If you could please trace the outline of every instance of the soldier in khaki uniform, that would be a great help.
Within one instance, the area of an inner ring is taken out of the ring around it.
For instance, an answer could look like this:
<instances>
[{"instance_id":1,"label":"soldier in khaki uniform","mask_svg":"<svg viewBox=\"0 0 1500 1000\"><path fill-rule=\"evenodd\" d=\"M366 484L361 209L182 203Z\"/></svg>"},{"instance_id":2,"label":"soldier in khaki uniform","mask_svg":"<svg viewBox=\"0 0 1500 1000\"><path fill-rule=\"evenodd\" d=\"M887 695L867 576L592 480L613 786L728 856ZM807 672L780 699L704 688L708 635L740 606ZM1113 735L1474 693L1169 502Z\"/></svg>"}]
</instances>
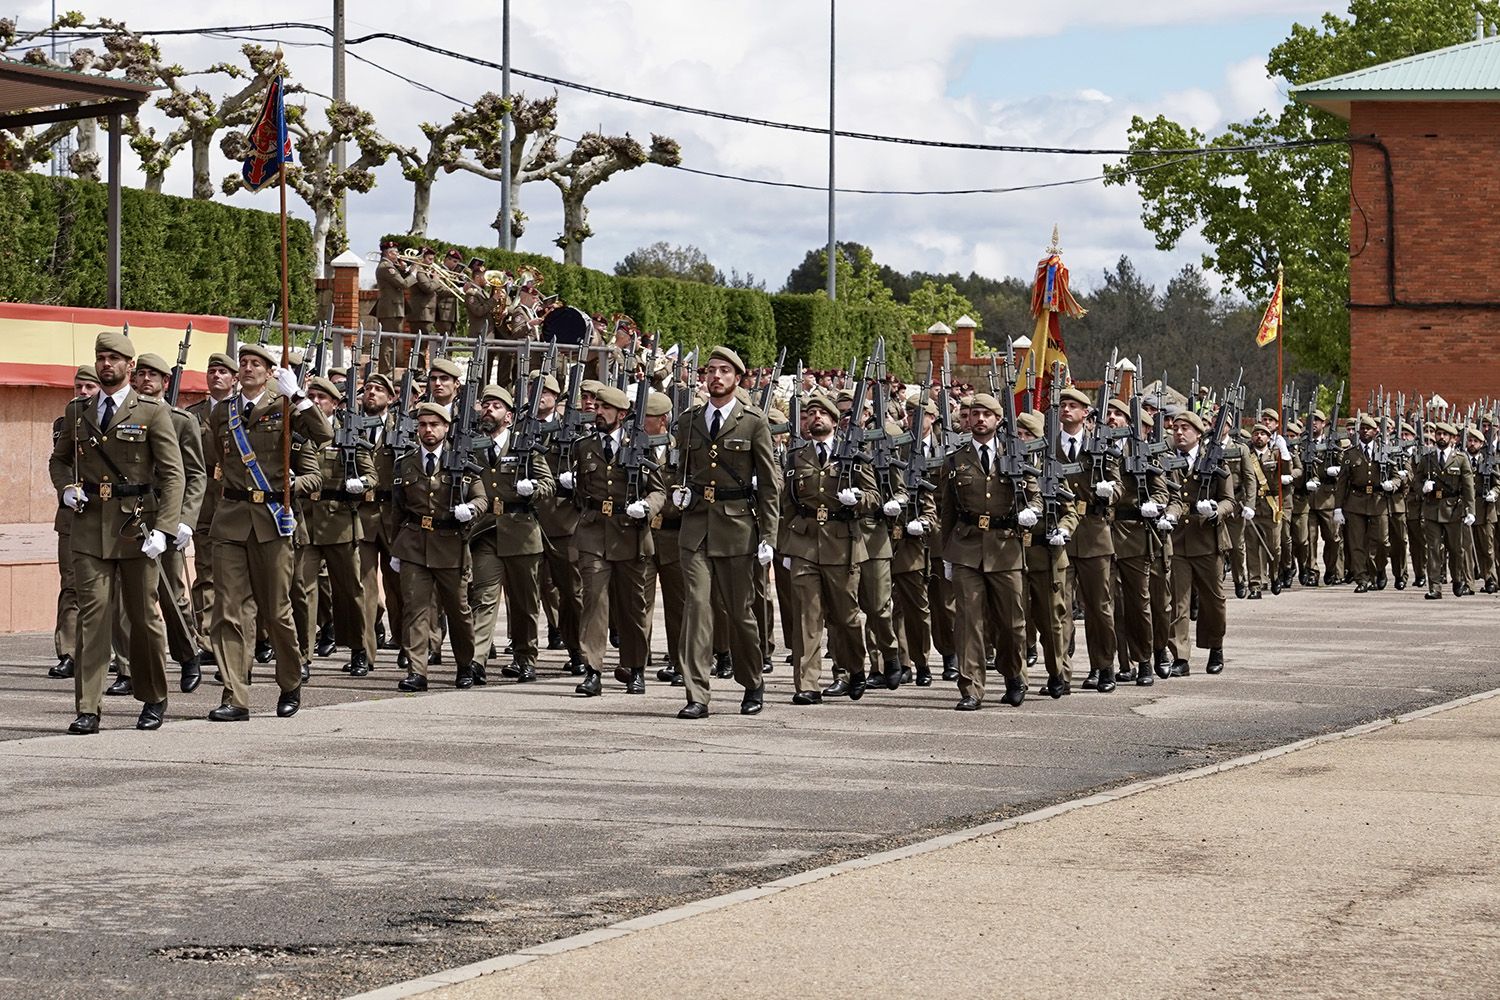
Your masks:
<instances>
[{"instance_id":1,"label":"soldier in khaki uniform","mask_svg":"<svg viewBox=\"0 0 1500 1000\"><path fill-rule=\"evenodd\" d=\"M1249 582L1249 599L1260 600L1267 587L1275 594L1280 592L1282 520L1275 484L1284 465L1273 440L1273 431L1264 423L1258 423L1252 428L1250 453L1245 460L1245 467L1255 479L1253 515L1246 523Z\"/></svg>"},{"instance_id":2,"label":"soldier in khaki uniform","mask_svg":"<svg viewBox=\"0 0 1500 1000\"><path fill-rule=\"evenodd\" d=\"M1030 529L1036 525L1042 509L1034 477L1021 480L1019 496L1014 481L999 474L1002 444L996 433L1004 411L1000 402L987 393L975 394L970 411L971 442L947 458L939 507L942 524L942 555L956 599L956 641L960 670L958 711L979 710L984 697L988 625L1000 631L998 666L1005 679L1004 703L1018 707L1024 701L1026 629L1024 598L1024 553Z\"/></svg>"},{"instance_id":3,"label":"soldier in khaki uniform","mask_svg":"<svg viewBox=\"0 0 1500 1000\"><path fill-rule=\"evenodd\" d=\"M1236 597L1242 599L1248 597L1248 547L1254 537L1253 530L1246 525L1246 520L1253 520L1257 477L1257 470L1249 468L1250 460L1248 445L1233 428L1225 427L1224 463L1230 474L1230 492L1239 509L1227 520L1226 527L1230 546L1226 553L1230 568Z\"/></svg>"},{"instance_id":4,"label":"soldier in khaki uniform","mask_svg":"<svg viewBox=\"0 0 1500 1000\"><path fill-rule=\"evenodd\" d=\"M432 274L436 264L435 251L424 245L419 252L420 263L412 269L413 282L406 305L406 319L413 333L430 334L437 316L437 306L439 298L444 295L442 283Z\"/></svg>"},{"instance_id":5,"label":"soldier in khaki uniform","mask_svg":"<svg viewBox=\"0 0 1500 1000\"><path fill-rule=\"evenodd\" d=\"M747 369L734 350L720 346L711 352L704 367L707 402L677 416L675 433L683 463L671 499L683 513L680 541L685 593L680 669L684 677L688 702L678 718L697 719L707 715L710 695L709 674L713 661L713 617L716 606L725 612L734 676L744 689L740 712L754 715L763 707L762 654L761 637L753 606L757 568L770 564L778 527L780 478L767 417L758 409L735 399L735 386Z\"/></svg>"},{"instance_id":6,"label":"soldier in khaki uniform","mask_svg":"<svg viewBox=\"0 0 1500 1000\"><path fill-rule=\"evenodd\" d=\"M681 513L667 497L661 510L652 520L654 579L651 585L659 582L666 637L666 665L657 671L658 679L676 686L683 684L679 666L683 607L685 599L679 540ZM655 392L648 398L646 430L649 436L663 440L657 447L656 457L664 485L678 481L678 467L675 440L671 435L672 399L664 393Z\"/></svg>"},{"instance_id":7,"label":"soldier in khaki uniform","mask_svg":"<svg viewBox=\"0 0 1500 1000\"><path fill-rule=\"evenodd\" d=\"M484 274L487 267L482 259L476 257L469 260L469 276L463 287L464 295L464 308L468 326L468 336L476 338L490 336L495 305L494 291L485 281Z\"/></svg>"},{"instance_id":8,"label":"soldier in khaki uniform","mask_svg":"<svg viewBox=\"0 0 1500 1000\"><path fill-rule=\"evenodd\" d=\"M482 390L480 428L491 440L485 451L475 456L482 468L481 476L489 503L476 520L469 542L473 568L469 600L475 622L477 655L485 659L493 642L500 593L503 584L513 662L502 668L502 675L523 682L535 681L538 650L539 571L543 547L535 505L552 497L556 483L543 456L516 452L511 421L513 401L510 390L491 384Z\"/></svg>"},{"instance_id":9,"label":"soldier in khaki uniform","mask_svg":"<svg viewBox=\"0 0 1500 1000\"><path fill-rule=\"evenodd\" d=\"M1452 423L1442 422L1434 426L1434 446L1421 456L1416 474L1422 482L1422 513L1427 563L1428 600L1442 599L1441 580L1446 556L1449 575L1455 596L1463 596L1466 590L1471 591L1470 568L1465 559L1464 530L1476 522L1473 467L1457 446L1458 430Z\"/></svg>"},{"instance_id":10,"label":"soldier in khaki uniform","mask_svg":"<svg viewBox=\"0 0 1500 1000\"><path fill-rule=\"evenodd\" d=\"M60 585L54 631L54 654L59 662L48 670L48 676L55 679L73 678L75 671L75 653L77 637L78 603L74 580L70 533L76 515L71 508L60 503L54 519L54 529L58 536L57 550ZM75 399L92 399L99 391L98 377L92 365L83 365L76 370L73 384ZM55 449L62 434L64 418L60 416L53 423L53 444Z\"/></svg>"},{"instance_id":11,"label":"soldier in khaki uniform","mask_svg":"<svg viewBox=\"0 0 1500 1000\"><path fill-rule=\"evenodd\" d=\"M647 592L654 546L650 522L660 512L666 499L659 470L641 469L638 493L630 494L626 467L621 464L622 453L630 444L629 435L644 432L626 424L630 402L624 390L604 385L596 392L595 435L580 442L573 455L573 468L561 475L562 484L572 490L580 513L573 541L583 588L581 642L587 671L576 692L592 697L601 694L601 676L612 612L619 636L619 661L616 676L631 694L644 693L644 672L649 653L649 623L654 607L654 591Z\"/></svg>"},{"instance_id":12,"label":"soldier in khaki uniform","mask_svg":"<svg viewBox=\"0 0 1500 1000\"><path fill-rule=\"evenodd\" d=\"M398 683L398 689L407 692L427 690L428 651L437 643L431 604L433 598L446 616L456 667L455 686L462 690L487 682L483 664L476 660L473 621L467 595L466 566L468 559L466 531L489 501L482 481L466 471L456 484L442 466L453 443L446 441L451 422L447 407L429 402L416 407L418 446L398 460L393 481L393 499L401 524L393 545L393 567L400 574L404 614L402 641L411 673Z\"/></svg>"},{"instance_id":13,"label":"soldier in khaki uniform","mask_svg":"<svg viewBox=\"0 0 1500 1000\"><path fill-rule=\"evenodd\" d=\"M1108 432L1102 425L1088 431L1084 425L1093 404L1087 394L1072 385L1060 390L1059 439L1049 443L1060 462L1082 464L1081 471L1068 477L1068 484L1080 507L1076 527L1067 528L1066 557L1066 587L1061 598L1069 613L1076 602L1082 605L1090 666L1083 688L1108 693L1114 690L1116 648L1113 597L1113 508L1119 494L1119 459L1106 447L1101 465L1095 469L1090 449L1095 435ZM1076 625L1070 612L1064 621L1063 642L1072 649ZM1101 413L1109 401L1099 400ZM1070 669L1063 678L1071 680Z\"/></svg>"},{"instance_id":14,"label":"soldier in khaki uniform","mask_svg":"<svg viewBox=\"0 0 1500 1000\"><path fill-rule=\"evenodd\" d=\"M848 477L843 477L838 463L832 460L834 428L839 419L837 406L822 394L811 395L803 405L801 434L807 442L786 455L786 482L781 492L780 533L776 548L788 573L798 615L793 705L819 705L824 694L834 696L834 690L818 691L825 627L836 668L845 672L846 678L839 693L858 701L866 691L864 644L858 604L861 571L867 559L867 534L859 522L863 513L881 509L873 473L866 463L856 463Z\"/></svg>"},{"instance_id":15,"label":"soldier in khaki uniform","mask_svg":"<svg viewBox=\"0 0 1500 1000\"><path fill-rule=\"evenodd\" d=\"M1475 472L1475 522L1472 528L1473 550L1476 566L1476 582L1482 581L1484 592L1495 593L1497 580L1496 547L1497 500L1500 500L1500 491L1491 477L1480 477L1479 470L1484 460L1485 431L1479 427L1468 428L1466 436L1466 453Z\"/></svg>"},{"instance_id":16,"label":"soldier in khaki uniform","mask_svg":"<svg viewBox=\"0 0 1500 1000\"><path fill-rule=\"evenodd\" d=\"M1400 486L1400 473L1393 472L1389 478L1382 478L1377 461L1379 427L1374 417L1362 414L1358 420L1358 441L1345 448L1339 461L1340 471L1334 489L1334 520L1348 539L1357 594L1373 590L1377 576L1383 577L1388 555L1389 538L1388 533L1389 499Z\"/></svg>"},{"instance_id":17,"label":"soldier in khaki uniform","mask_svg":"<svg viewBox=\"0 0 1500 1000\"><path fill-rule=\"evenodd\" d=\"M199 510L194 537L194 559L195 577L192 589L192 600L200 631L206 637L208 632L214 595L213 583L211 527L219 492L219 455L210 436L210 427L213 413L236 387L237 362L225 353L210 354L206 369L207 396L186 409L198 422L208 486ZM200 663L213 664L212 651L206 647L200 650Z\"/></svg>"},{"instance_id":18,"label":"soldier in khaki uniform","mask_svg":"<svg viewBox=\"0 0 1500 1000\"><path fill-rule=\"evenodd\" d=\"M1344 575L1342 543L1338 527L1334 522L1332 513L1335 503L1333 492L1340 470L1338 463L1341 449L1334 445L1317 453L1314 462L1304 470L1307 493L1306 564L1309 575L1316 583L1318 543L1321 534L1324 571L1321 584L1332 585L1342 582ZM1321 446L1327 418L1320 410L1313 413L1313 431ZM1339 432L1334 428L1334 440Z\"/></svg>"},{"instance_id":19,"label":"soldier in khaki uniform","mask_svg":"<svg viewBox=\"0 0 1500 1000\"><path fill-rule=\"evenodd\" d=\"M1049 678L1044 690L1054 700L1071 693L1070 635L1073 629L1071 592L1068 581L1072 564L1068 547L1082 520L1085 494L1081 483L1074 483L1074 500L1059 500L1054 520L1044 533L1041 525L1030 534L1024 560L1027 618L1029 627L1036 630L1044 664ZM1040 440L1045 432L1045 421L1040 413L1030 412L1017 415L1017 433L1022 441ZM1106 694L1115 689L1113 661L1104 670L1091 676L1094 688L1101 688ZM1109 646L1113 658L1113 622L1111 617ZM1061 441L1063 456L1072 450ZM1063 392L1081 393L1071 387ZM1080 440L1075 456L1082 453ZM1112 488L1118 480L1108 480Z\"/></svg>"},{"instance_id":20,"label":"soldier in khaki uniform","mask_svg":"<svg viewBox=\"0 0 1500 1000\"><path fill-rule=\"evenodd\" d=\"M434 316L433 329L439 335L456 333L458 328L458 319L461 302L460 298L445 288L437 294ZM448 249L441 266L449 273L451 282L461 289L465 280L462 257L457 249Z\"/></svg>"},{"instance_id":21,"label":"soldier in khaki uniform","mask_svg":"<svg viewBox=\"0 0 1500 1000\"><path fill-rule=\"evenodd\" d=\"M1153 626L1155 619L1171 617L1164 591L1156 601L1151 586L1152 565L1161 560L1166 541L1155 523L1167 514L1171 496L1164 474L1153 471L1139 477L1125 470L1123 463L1120 472L1120 489L1110 526L1117 583L1116 596L1117 655L1123 651L1128 669L1117 672L1117 681L1134 680L1139 687L1153 685L1153 657L1155 647ZM1106 421L1109 427L1127 428L1131 413L1127 405L1113 398L1107 402ZM1143 413L1140 434L1144 438L1153 418Z\"/></svg>"},{"instance_id":22,"label":"soldier in khaki uniform","mask_svg":"<svg viewBox=\"0 0 1500 1000\"><path fill-rule=\"evenodd\" d=\"M137 395L128 383L136 350L123 333L104 332L97 336L95 368L101 389L95 397L80 396L69 403L49 463L49 474L63 504L76 512L70 533L78 614L74 680L77 717L68 732L81 735L97 734L111 646L111 603L118 599L131 624L130 652L135 668L134 694L143 704L136 728L154 730L162 724L167 704L164 643L150 621L156 617L157 562L180 523L184 478L180 450L168 407Z\"/></svg>"},{"instance_id":23,"label":"soldier in khaki uniform","mask_svg":"<svg viewBox=\"0 0 1500 1000\"><path fill-rule=\"evenodd\" d=\"M415 268L403 260L396 242L387 240L381 244L382 258L376 269L376 286L378 294L375 313L379 326L387 335L382 341L381 355L378 361L379 370L388 373L394 371L398 354L397 342L401 335L406 316L406 293L416 282Z\"/></svg>"},{"instance_id":24,"label":"soldier in khaki uniform","mask_svg":"<svg viewBox=\"0 0 1500 1000\"><path fill-rule=\"evenodd\" d=\"M582 617L582 585L578 567L571 550L579 512L573 501L572 491L559 484L552 498L537 503L538 518L543 532L543 561L546 577L543 594L555 599L557 637L569 655L565 670L575 676L582 676L585 668L585 658L581 649L580 624ZM561 393L550 375L543 382L543 393L539 402L539 420L556 423L563 415L556 403ZM545 455L555 483L563 471L560 448L555 438ZM590 414L595 401L592 392L580 391L581 411Z\"/></svg>"},{"instance_id":25,"label":"soldier in khaki uniform","mask_svg":"<svg viewBox=\"0 0 1500 1000\"><path fill-rule=\"evenodd\" d=\"M1174 418L1174 432L1178 451L1188 462L1181 478L1182 516L1172 527L1173 538L1171 576L1174 609L1171 677L1189 675L1189 613L1192 591L1197 590L1199 611L1196 626L1196 647L1209 650L1206 672L1213 675L1222 671L1224 664L1222 648L1226 629L1226 605L1221 579L1223 558L1229 544L1226 524L1239 507L1231 496L1231 476L1212 473L1202 480L1194 467L1208 429L1200 416L1185 410Z\"/></svg>"},{"instance_id":26,"label":"soldier in khaki uniform","mask_svg":"<svg viewBox=\"0 0 1500 1000\"><path fill-rule=\"evenodd\" d=\"M315 493L321 486L316 451L293 441L291 470L284 468L283 438L284 406L296 408L291 421L298 425L300 413L314 408L307 399L294 399L298 393L294 372L277 367L272 352L255 344L239 345L239 389L213 411L210 433L219 471L219 498L211 531L216 591L209 638L224 682L224 702L208 714L212 721L242 721L248 718L250 648L247 639L254 636L254 623L246 620L246 610L253 606L274 650L279 695L277 716L289 717L299 711L301 699L301 657L289 600L295 573L294 516L282 506L288 474L294 476L293 497Z\"/></svg>"},{"instance_id":27,"label":"soldier in khaki uniform","mask_svg":"<svg viewBox=\"0 0 1500 1000\"><path fill-rule=\"evenodd\" d=\"M928 659L933 635L929 598L929 577L932 560L929 553L929 541L937 532L939 522L933 491L919 488L917 497L908 499L901 514L905 521L892 526L892 592L896 630L901 650L904 682L908 668L914 670L916 686L930 686L932 681ZM924 410L909 409L914 430L907 448L906 461L921 461L928 423L936 413L936 405L929 401ZM937 476L936 466L929 476Z\"/></svg>"},{"instance_id":28,"label":"soldier in khaki uniform","mask_svg":"<svg viewBox=\"0 0 1500 1000\"><path fill-rule=\"evenodd\" d=\"M373 624L379 616L382 591L393 645L400 647L404 619L399 575L390 567L394 542L399 529L398 512L392 502L396 457L388 438L394 427L394 417L389 408L396 391L388 376L375 372L362 385L362 399L358 403L364 416L382 421L364 431L371 444L376 486L366 492L359 505L360 537L358 547L364 620ZM373 663L351 659L348 669L352 676L367 676ZM368 655L373 661L374 652L371 648Z\"/></svg>"}]
</instances>

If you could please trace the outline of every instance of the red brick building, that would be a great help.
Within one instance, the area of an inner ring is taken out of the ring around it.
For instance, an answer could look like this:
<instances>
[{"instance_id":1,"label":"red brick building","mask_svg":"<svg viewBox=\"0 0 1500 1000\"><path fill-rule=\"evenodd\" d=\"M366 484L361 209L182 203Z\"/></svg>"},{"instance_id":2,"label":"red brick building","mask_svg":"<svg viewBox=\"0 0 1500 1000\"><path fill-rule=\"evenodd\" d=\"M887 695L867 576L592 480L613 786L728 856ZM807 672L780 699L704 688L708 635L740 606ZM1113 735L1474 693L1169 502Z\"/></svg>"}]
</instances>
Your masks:
<instances>
[{"instance_id":1,"label":"red brick building","mask_svg":"<svg viewBox=\"0 0 1500 1000\"><path fill-rule=\"evenodd\" d=\"M1351 144L1351 400L1363 401L1376 386L1411 395L1438 393L1456 404L1500 396L1500 225L1495 224L1500 197L1500 38L1494 36L1293 88L1294 98L1348 119Z\"/></svg>"}]
</instances>

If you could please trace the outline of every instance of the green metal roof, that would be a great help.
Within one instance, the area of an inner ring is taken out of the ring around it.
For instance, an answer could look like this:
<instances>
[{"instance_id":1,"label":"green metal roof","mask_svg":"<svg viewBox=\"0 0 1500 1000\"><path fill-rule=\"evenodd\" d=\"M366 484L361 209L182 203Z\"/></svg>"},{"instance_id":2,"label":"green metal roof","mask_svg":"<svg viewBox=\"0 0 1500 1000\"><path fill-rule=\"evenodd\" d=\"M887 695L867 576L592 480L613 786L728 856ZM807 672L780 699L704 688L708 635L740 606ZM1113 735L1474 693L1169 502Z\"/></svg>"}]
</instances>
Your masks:
<instances>
[{"instance_id":1,"label":"green metal roof","mask_svg":"<svg viewBox=\"0 0 1500 1000\"><path fill-rule=\"evenodd\" d=\"M1374 66L1292 88L1290 92L1295 99L1346 118L1350 116L1350 103L1356 101L1500 101L1500 35L1476 40Z\"/></svg>"}]
</instances>

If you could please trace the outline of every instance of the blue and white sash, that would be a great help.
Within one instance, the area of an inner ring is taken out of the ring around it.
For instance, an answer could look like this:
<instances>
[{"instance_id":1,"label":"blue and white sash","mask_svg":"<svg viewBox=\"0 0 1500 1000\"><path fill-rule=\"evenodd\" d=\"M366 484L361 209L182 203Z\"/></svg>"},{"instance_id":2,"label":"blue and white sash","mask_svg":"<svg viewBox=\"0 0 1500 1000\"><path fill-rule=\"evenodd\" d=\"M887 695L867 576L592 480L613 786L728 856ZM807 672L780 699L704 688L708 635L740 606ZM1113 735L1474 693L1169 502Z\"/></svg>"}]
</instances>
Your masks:
<instances>
[{"instance_id":1,"label":"blue and white sash","mask_svg":"<svg viewBox=\"0 0 1500 1000\"><path fill-rule=\"evenodd\" d=\"M239 393L230 395L228 423L231 437L246 469L257 490L269 496L274 492L250 446L239 408ZM278 533L283 537L292 537L295 530L294 515L285 505L277 501L267 500L266 505L276 522ZM290 469L285 473L290 476Z\"/></svg>"}]
</instances>

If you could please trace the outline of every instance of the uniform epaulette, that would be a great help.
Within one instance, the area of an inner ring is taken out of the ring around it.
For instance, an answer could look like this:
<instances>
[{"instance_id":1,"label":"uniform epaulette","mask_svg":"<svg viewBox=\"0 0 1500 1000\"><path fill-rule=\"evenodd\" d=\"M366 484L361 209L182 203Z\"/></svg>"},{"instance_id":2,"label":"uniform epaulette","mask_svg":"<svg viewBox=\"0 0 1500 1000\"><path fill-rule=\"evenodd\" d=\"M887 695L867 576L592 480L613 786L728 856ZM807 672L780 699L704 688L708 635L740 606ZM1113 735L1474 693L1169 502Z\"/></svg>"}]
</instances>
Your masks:
<instances>
[{"instance_id":1,"label":"uniform epaulette","mask_svg":"<svg viewBox=\"0 0 1500 1000\"><path fill-rule=\"evenodd\" d=\"M161 404L161 400L156 398L142 395L138 395L137 398L141 403L146 403L155 406Z\"/></svg>"}]
</instances>

